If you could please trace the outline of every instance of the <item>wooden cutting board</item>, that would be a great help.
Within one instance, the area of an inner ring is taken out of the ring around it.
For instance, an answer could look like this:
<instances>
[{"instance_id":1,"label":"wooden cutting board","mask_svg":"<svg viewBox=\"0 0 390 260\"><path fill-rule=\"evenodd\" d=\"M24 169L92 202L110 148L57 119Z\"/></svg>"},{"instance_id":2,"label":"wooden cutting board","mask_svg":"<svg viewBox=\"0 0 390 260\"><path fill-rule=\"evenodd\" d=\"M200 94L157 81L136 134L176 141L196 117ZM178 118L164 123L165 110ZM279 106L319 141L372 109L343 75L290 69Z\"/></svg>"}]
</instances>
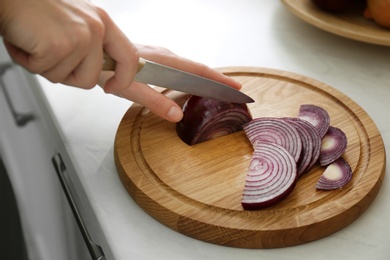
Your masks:
<instances>
[{"instance_id":1,"label":"wooden cutting board","mask_svg":"<svg viewBox=\"0 0 390 260\"><path fill-rule=\"evenodd\" d=\"M306 103L316 104L325 108L331 116L331 125L341 128L346 133L349 142L344 157L353 168L353 179L344 188L333 191L317 191L315 185L324 168L316 166L307 174L300 178L293 192L284 200L276 205L266 209L257 211L244 211L240 203L246 173L253 150L244 133L240 132L192 146L188 146L179 139L175 130L175 124L163 120L148 111L145 107L135 104L130 107L119 125L115 141L115 161L120 179L130 195L141 208L158 221L172 229L191 237L208 242L227 246L243 248L275 248L291 246L306 243L329 235L349 225L363 213L375 198L383 182L385 167L385 153L383 141L377 128L367 113L348 97L333 88L315 80L288 72L269 69L246 67L233 67L220 69L226 74L243 83L242 91L252 97L256 102L248 105L253 117L272 116L296 116L300 105ZM187 94L166 90L162 92L181 104L188 98Z\"/></svg>"}]
</instances>

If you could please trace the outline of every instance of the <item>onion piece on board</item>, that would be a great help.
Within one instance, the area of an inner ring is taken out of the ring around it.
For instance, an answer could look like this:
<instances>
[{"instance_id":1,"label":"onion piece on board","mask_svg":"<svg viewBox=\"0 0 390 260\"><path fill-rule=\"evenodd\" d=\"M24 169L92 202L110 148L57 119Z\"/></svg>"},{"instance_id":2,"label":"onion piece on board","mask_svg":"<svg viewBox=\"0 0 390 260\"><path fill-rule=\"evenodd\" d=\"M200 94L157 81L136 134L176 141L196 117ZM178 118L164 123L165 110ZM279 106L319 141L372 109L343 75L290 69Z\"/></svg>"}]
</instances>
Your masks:
<instances>
[{"instance_id":1,"label":"onion piece on board","mask_svg":"<svg viewBox=\"0 0 390 260\"><path fill-rule=\"evenodd\" d=\"M319 161L321 166L325 166L328 165L337 159L342 156L346 149L348 140L345 134L341 129L331 126L330 126L327 132L323 138L322 137L321 151L319 157Z\"/></svg>"},{"instance_id":2,"label":"onion piece on board","mask_svg":"<svg viewBox=\"0 0 390 260\"><path fill-rule=\"evenodd\" d=\"M294 188L298 178L296 162L290 153L283 147L274 143L258 143L252 156L249 168L247 172L241 204L245 210L255 210L271 206L287 197Z\"/></svg>"},{"instance_id":3,"label":"onion piece on board","mask_svg":"<svg viewBox=\"0 0 390 260\"><path fill-rule=\"evenodd\" d=\"M299 110L298 117L309 122L314 126L316 127L321 138L325 135L330 125L330 117L327 111L323 108L315 105L309 104L304 104L302 105L301 105Z\"/></svg>"},{"instance_id":4,"label":"onion piece on board","mask_svg":"<svg viewBox=\"0 0 390 260\"><path fill-rule=\"evenodd\" d=\"M341 157L329 165L327 167L317 182L316 187L319 190L331 190L338 189L343 187L351 180L352 176L352 171L350 165Z\"/></svg>"},{"instance_id":5,"label":"onion piece on board","mask_svg":"<svg viewBox=\"0 0 390 260\"><path fill-rule=\"evenodd\" d=\"M242 130L242 126L253 118L252 117L246 104L230 103L213 99L196 96L193 95L187 100L183 106L183 117L181 121L176 124L176 131L180 139L189 145L193 145L199 143L213 139L217 137L234 133Z\"/></svg>"},{"instance_id":6,"label":"onion piece on board","mask_svg":"<svg viewBox=\"0 0 390 260\"><path fill-rule=\"evenodd\" d=\"M302 143L300 135L294 126L290 123L280 118L268 117L263 117L259 118L256 118L247 123L243 125L243 129L255 150L259 143L269 142L278 144L282 146L287 149L287 151L291 153L296 162L299 160L301 154L302 148Z\"/></svg>"},{"instance_id":7,"label":"onion piece on board","mask_svg":"<svg viewBox=\"0 0 390 260\"><path fill-rule=\"evenodd\" d=\"M301 156L298 162L298 176L307 173L317 161L319 157L321 146L321 139L319 136L318 132L314 126L308 122L302 119L295 117L287 117L283 120L286 120L296 127L301 137L302 143L302 149Z\"/></svg>"}]
</instances>

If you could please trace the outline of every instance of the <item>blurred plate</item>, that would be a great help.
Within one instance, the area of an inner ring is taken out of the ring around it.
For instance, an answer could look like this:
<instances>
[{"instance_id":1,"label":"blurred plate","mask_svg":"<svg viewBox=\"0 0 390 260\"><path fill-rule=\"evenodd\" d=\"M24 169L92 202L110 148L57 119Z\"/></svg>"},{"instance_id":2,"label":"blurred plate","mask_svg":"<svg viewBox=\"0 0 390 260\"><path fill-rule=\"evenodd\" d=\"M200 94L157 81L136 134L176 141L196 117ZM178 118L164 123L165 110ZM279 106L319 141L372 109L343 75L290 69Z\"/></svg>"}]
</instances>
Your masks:
<instances>
[{"instance_id":1,"label":"blurred plate","mask_svg":"<svg viewBox=\"0 0 390 260\"><path fill-rule=\"evenodd\" d=\"M390 29L386 29L381 27L370 20L366 19L363 15L363 8L349 11L344 13L336 14L326 12L321 10L313 4L311 0L282 0L282 3L286 6L289 11L304 21L321 29L337 35L355 40L385 46L390 46Z\"/></svg>"}]
</instances>

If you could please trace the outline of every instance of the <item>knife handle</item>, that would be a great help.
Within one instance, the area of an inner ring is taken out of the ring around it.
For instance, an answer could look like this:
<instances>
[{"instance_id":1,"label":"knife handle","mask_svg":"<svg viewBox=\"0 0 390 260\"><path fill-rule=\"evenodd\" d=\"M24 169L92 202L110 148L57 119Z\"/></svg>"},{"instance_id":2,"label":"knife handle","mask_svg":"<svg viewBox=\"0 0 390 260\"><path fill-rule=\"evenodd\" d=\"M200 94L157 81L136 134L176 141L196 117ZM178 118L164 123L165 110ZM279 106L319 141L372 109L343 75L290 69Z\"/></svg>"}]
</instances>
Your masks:
<instances>
[{"instance_id":1,"label":"knife handle","mask_svg":"<svg viewBox=\"0 0 390 260\"><path fill-rule=\"evenodd\" d=\"M116 63L116 61L114 60L108 55L104 52L103 61L103 65L102 70L105 71L115 71ZM145 64L145 60L141 58L139 58L137 72L141 71Z\"/></svg>"}]
</instances>

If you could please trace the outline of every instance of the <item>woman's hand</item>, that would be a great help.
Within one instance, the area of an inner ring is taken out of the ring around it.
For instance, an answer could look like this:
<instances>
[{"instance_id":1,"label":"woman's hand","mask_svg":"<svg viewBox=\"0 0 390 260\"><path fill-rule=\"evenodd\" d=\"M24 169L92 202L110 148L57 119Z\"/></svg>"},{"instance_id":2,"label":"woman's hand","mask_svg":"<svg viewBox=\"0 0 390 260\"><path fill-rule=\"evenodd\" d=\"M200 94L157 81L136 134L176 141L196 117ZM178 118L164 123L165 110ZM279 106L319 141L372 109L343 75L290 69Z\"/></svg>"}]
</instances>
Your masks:
<instances>
[{"instance_id":1,"label":"woman's hand","mask_svg":"<svg viewBox=\"0 0 390 260\"><path fill-rule=\"evenodd\" d=\"M23 0L1 0L0 17L0 33L4 40L5 45L12 59L31 72L39 74L52 81L83 88L92 88L97 84L103 61L103 48L117 63L115 74L107 83L108 91L115 92L127 88L132 81L137 68L138 56L137 50L106 13L86 0L41 0L37 1Z\"/></svg>"},{"instance_id":2,"label":"woman's hand","mask_svg":"<svg viewBox=\"0 0 390 260\"><path fill-rule=\"evenodd\" d=\"M168 50L158 47L140 45L136 45L140 57L175 68L214 80L225 84L237 89L241 89L241 84L226 76L204 65L176 55ZM116 92L117 95L143 105L158 116L167 120L174 122L180 121L183 115L181 108L172 100L145 84L136 82L134 82L126 89ZM102 72L101 76L100 85L104 87L106 79L112 76L113 72Z\"/></svg>"},{"instance_id":3,"label":"woman's hand","mask_svg":"<svg viewBox=\"0 0 390 260\"><path fill-rule=\"evenodd\" d=\"M206 66L178 56L163 48L133 45L116 25L105 11L86 0L41 0L37 1L25 0L0 0L0 34L11 57L14 61L31 72L41 75L52 82L64 84L88 89L93 87L99 82L107 93L112 93L143 105L158 116L173 122L179 121L183 116L181 108L173 101L145 84L133 82L140 57L212 79L229 85L237 89L241 87L239 83ZM116 62L115 72L102 72L103 58L103 50Z\"/></svg>"}]
</instances>

